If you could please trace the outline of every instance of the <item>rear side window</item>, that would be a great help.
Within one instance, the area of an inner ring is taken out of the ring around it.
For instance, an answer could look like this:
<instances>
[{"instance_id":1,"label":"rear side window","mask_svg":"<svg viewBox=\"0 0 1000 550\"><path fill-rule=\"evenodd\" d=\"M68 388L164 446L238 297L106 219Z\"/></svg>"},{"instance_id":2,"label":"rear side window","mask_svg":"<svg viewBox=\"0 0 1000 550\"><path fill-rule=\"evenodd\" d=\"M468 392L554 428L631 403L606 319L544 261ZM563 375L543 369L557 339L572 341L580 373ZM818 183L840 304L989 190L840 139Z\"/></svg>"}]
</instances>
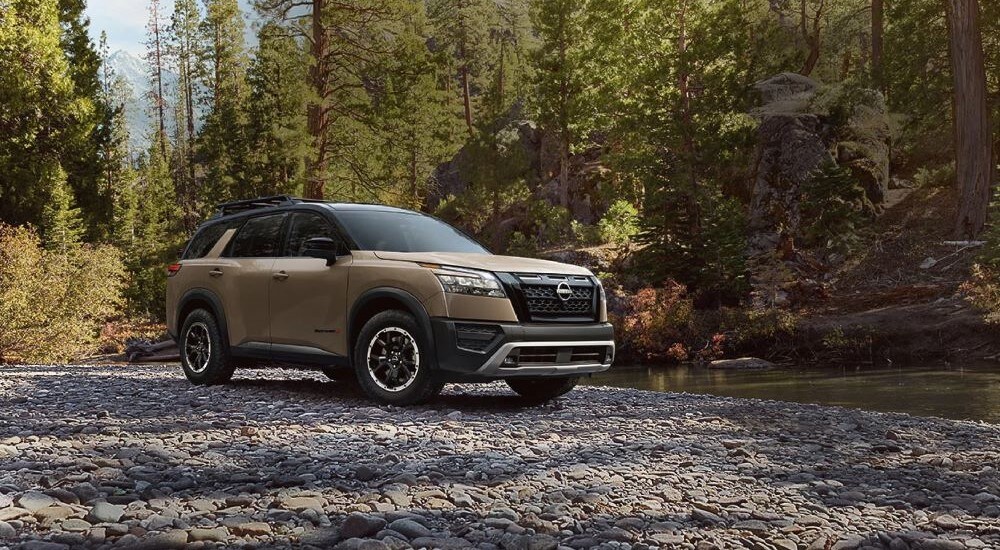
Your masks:
<instances>
[{"instance_id":1,"label":"rear side window","mask_svg":"<svg viewBox=\"0 0 1000 550\"><path fill-rule=\"evenodd\" d=\"M282 235L281 230L286 214L277 214L252 218L246 221L242 227L233 238L226 257L244 257L248 258L263 257L274 257L278 255Z\"/></svg>"},{"instance_id":2,"label":"rear side window","mask_svg":"<svg viewBox=\"0 0 1000 550\"><path fill-rule=\"evenodd\" d=\"M318 214L301 212L293 214L290 227L288 247L285 255L298 257L302 255L306 241L312 238L323 237L340 240L330 222Z\"/></svg>"},{"instance_id":3,"label":"rear side window","mask_svg":"<svg viewBox=\"0 0 1000 550\"><path fill-rule=\"evenodd\" d=\"M203 228L197 232L186 249L182 259L191 259L204 258L223 235L227 229L233 226L231 223L216 223Z\"/></svg>"}]
</instances>

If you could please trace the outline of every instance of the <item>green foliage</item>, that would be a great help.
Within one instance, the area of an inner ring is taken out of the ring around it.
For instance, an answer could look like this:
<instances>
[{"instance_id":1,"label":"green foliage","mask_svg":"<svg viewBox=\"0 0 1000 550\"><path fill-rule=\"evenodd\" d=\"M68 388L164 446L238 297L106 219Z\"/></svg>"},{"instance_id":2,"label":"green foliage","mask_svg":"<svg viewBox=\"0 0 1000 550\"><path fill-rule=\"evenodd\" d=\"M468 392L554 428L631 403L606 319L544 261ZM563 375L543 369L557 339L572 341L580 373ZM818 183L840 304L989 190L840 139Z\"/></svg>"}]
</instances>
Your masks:
<instances>
[{"instance_id":1,"label":"green foliage","mask_svg":"<svg viewBox=\"0 0 1000 550\"><path fill-rule=\"evenodd\" d=\"M176 258L176 253L183 243L180 212L168 162L159 154L160 145L154 141L147 156L140 167L134 191L123 192L118 210L125 219L131 219L133 224L132 236L126 235L122 243L127 268L130 275L130 284L125 293L127 309L131 314L160 319L165 315L164 299L166 291L166 265Z\"/></svg>"},{"instance_id":2,"label":"green foliage","mask_svg":"<svg viewBox=\"0 0 1000 550\"><path fill-rule=\"evenodd\" d=\"M913 180L916 186L922 188L949 188L954 186L956 177L954 162L950 162L943 165L935 167L922 166L914 173Z\"/></svg>"},{"instance_id":3,"label":"green foliage","mask_svg":"<svg viewBox=\"0 0 1000 550\"><path fill-rule=\"evenodd\" d=\"M310 152L311 139L307 129L306 107L310 94L307 82L308 57L293 38L288 36L272 23L266 23L258 33L258 49L249 68L248 77L251 93L248 109L246 134L249 145L247 149L246 168L231 195L238 197L250 197L289 193L301 195L304 182L306 159Z\"/></svg>"},{"instance_id":4,"label":"green foliage","mask_svg":"<svg viewBox=\"0 0 1000 550\"><path fill-rule=\"evenodd\" d=\"M970 279L964 283L961 288L967 301L984 314L986 322L993 324L1000 324L1000 275L997 268L998 262L995 243L985 257L983 265L974 265Z\"/></svg>"},{"instance_id":5,"label":"green foliage","mask_svg":"<svg viewBox=\"0 0 1000 550\"><path fill-rule=\"evenodd\" d=\"M59 165L49 166L43 177L44 183L49 190L49 195L44 207L42 215L42 228L46 249L59 251L65 254L80 245L83 232L80 209L75 207L71 193L66 184L66 173Z\"/></svg>"},{"instance_id":6,"label":"green foliage","mask_svg":"<svg viewBox=\"0 0 1000 550\"><path fill-rule=\"evenodd\" d=\"M865 208L866 198L864 190L848 169L831 164L823 166L802 188L801 212L803 237L802 242L808 247L823 248L842 253L850 251L858 241L858 229L864 218L863 212Z\"/></svg>"},{"instance_id":7,"label":"green foliage","mask_svg":"<svg viewBox=\"0 0 1000 550\"><path fill-rule=\"evenodd\" d=\"M613 203L604 217L599 221L598 226L600 237L603 242L610 243L620 246L626 245L640 232L639 221L639 212L633 204L623 200L618 200Z\"/></svg>"},{"instance_id":8,"label":"green foliage","mask_svg":"<svg viewBox=\"0 0 1000 550\"><path fill-rule=\"evenodd\" d=\"M44 249L36 233L30 229L0 224L0 362L48 362L67 361L96 350L100 329L104 322L119 314L122 303L121 295L126 276L119 252L111 246L81 246L63 249Z\"/></svg>"},{"instance_id":9,"label":"green foliage","mask_svg":"<svg viewBox=\"0 0 1000 550\"><path fill-rule=\"evenodd\" d=\"M94 102L76 93L71 65L61 46L61 32L57 0L20 0L6 3L0 15L0 219L13 224L36 223L41 219L42 209L49 194L46 178L54 164L65 158L76 158L78 146L87 142L94 127Z\"/></svg>"},{"instance_id":10,"label":"green foliage","mask_svg":"<svg viewBox=\"0 0 1000 550\"><path fill-rule=\"evenodd\" d=\"M689 285L716 300L734 301L747 291L745 219L743 208L738 201L719 197L705 204L701 221L695 231L688 215L687 196L665 187L647 203L641 223L642 231L637 237L637 242L647 245L638 252L638 264L643 273L652 278L673 278Z\"/></svg>"}]
</instances>

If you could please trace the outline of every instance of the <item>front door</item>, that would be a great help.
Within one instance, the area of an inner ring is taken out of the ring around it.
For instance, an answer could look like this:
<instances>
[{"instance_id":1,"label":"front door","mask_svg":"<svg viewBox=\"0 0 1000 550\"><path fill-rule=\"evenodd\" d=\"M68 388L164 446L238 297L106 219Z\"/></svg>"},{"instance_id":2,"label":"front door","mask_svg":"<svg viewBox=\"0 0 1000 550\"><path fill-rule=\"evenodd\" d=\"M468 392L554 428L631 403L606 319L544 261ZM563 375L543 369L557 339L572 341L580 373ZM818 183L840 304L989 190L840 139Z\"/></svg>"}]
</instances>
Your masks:
<instances>
[{"instance_id":1,"label":"front door","mask_svg":"<svg viewBox=\"0 0 1000 550\"><path fill-rule=\"evenodd\" d=\"M292 214L283 256L278 258L273 265L269 291L270 329L272 348L277 356L283 352L286 357L293 358L300 354L320 362L337 360L337 356L348 357L346 330L346 297L351 256L345 256L328 267L327 260L302 256L305 243L309 238L324 237L340 240L340 236L330 222L319 213L302 211Z\"/></svg>"}]
</instances>

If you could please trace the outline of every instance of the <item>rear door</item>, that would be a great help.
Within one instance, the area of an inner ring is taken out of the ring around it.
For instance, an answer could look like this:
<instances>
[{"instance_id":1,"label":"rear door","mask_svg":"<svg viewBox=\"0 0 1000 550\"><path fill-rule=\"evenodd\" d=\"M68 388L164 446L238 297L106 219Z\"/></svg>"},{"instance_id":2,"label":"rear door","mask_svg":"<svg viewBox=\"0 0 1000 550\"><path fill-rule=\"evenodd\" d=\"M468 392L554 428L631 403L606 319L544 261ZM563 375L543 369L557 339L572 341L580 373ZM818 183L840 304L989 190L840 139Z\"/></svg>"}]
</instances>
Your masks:
<instances>
[{"instance_id":1,"label":"rear door","mask_svg":"<svg viewBox=\"0 0 1000 550\"><path fill-rule=\"evenodd\" d=\"M315 211L299 211L292 213L288 228L288 236L283 255L273 263L269 294L270 310L270 335L275 351L283 350L289 354L316 355L300 359L323 361L326 354L346 356L346 297L351 256L347 256L328 266L326 260L302 256L306 241L311 238L325 237L343 241L337 230L327 218Z\"/></svg>"},{"instance_id":2,"label":"rear door","mask_svg":"<svg viewBox=\"0 0 1000 550\"><path fill-rule=\"evenodd\" d=\"M241 345L264 353L269 349L268 294L272 273L272 268L280 250L284 233L284 225L288 217L287 212L257 216L247 219L232 238L223 253L220 265L209 275L215 279L226 313L231 345Z\"/></svg>"}]
</instances>

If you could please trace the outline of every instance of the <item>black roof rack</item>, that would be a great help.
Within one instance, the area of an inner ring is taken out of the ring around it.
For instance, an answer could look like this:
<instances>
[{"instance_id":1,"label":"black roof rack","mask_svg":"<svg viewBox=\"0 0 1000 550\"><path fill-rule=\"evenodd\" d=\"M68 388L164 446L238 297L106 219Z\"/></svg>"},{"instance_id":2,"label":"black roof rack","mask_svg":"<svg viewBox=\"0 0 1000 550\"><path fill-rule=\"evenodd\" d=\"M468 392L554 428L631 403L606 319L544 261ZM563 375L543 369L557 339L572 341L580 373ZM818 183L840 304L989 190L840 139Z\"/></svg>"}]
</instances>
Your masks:
<instances>
[{"instance_id":1,"label":"black roof rack","mask_svg":"<svg viewBox=\"0 0 1000 550\"><path fill-rule=\"evenodd\" d=\"M281 206L302 202L302 200L288 195L276 195L244 200L233 201L217 205L218 211L217 216L223 216L256 209L261 208Z\"/></svg>"}]
</instances>

